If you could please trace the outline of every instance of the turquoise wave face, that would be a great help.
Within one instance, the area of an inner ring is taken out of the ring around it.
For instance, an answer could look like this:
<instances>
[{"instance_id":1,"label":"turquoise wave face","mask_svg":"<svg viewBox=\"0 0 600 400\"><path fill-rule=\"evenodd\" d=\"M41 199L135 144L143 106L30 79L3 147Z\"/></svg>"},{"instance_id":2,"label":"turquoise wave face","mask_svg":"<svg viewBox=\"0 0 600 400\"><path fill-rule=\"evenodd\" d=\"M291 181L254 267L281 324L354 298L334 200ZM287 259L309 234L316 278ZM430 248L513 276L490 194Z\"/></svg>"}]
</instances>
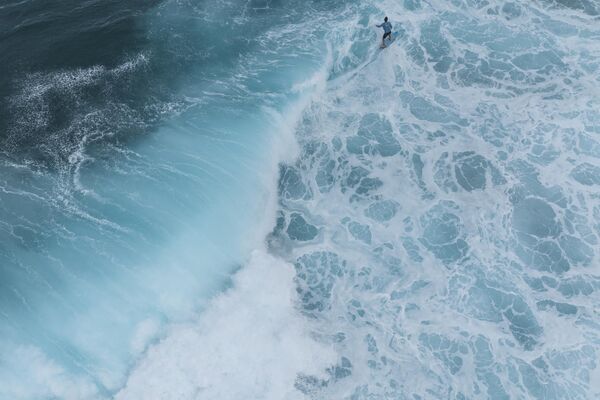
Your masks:
<instances>
[{"instance_id":1,"label":"turquoise wave face","mask_svg":"<svg viewBox=\"0 0 600 400\"><path fill-rule=\"evenodd\" d=\"M265 7L206 1L201 3L165 2L135 20L149 45L114 64L53 68L16 76L8 101L15 112L8 121L9 130L0 162L0 398L80 398L109 397L124 384L127 373L148 344L164 335L166 323L191 320L203 307L205 300L228 285L228 277L264 239L264 229L277 172L277 161L289 135L288 117L294 104L305 96L304 89L292 87L320 69L327 50L318 23L307 24L308 13L290 11L293 2ZM291 24L308 25L301 35L289 29ZM318 9L313 17L322 18Z\"/></svg>"}]
</instances>

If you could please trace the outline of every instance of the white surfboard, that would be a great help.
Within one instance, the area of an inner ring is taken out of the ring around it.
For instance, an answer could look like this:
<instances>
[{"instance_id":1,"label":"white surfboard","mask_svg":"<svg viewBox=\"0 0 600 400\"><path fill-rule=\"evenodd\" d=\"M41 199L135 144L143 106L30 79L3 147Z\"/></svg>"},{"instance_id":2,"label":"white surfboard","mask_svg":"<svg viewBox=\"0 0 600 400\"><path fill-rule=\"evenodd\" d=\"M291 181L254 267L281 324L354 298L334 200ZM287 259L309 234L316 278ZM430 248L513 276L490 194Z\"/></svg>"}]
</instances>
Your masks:
<instances>
[{"instance_id":1,"label":"white surfboard","mask_svg":"<svg viewBox=\"0 0 600 400\"><path fill-rule=\"evenodd\" d=\"M385 41L386 45L384 46L380 45L380 49L383 49L387 47L393 43L398 35L398 32L393 32L391 35L390 39Z\"/></svg>"}]
</instances>

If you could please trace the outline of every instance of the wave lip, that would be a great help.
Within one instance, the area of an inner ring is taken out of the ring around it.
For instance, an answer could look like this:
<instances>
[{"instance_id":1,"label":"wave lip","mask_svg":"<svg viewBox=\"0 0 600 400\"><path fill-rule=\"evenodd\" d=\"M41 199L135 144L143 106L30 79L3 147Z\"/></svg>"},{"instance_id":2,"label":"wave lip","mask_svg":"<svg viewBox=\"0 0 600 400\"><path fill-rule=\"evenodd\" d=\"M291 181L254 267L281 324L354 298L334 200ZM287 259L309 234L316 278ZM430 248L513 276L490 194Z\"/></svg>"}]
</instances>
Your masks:
<instances>
[{"instance_id":1,"label":"wave lip","mask_svg":"<svg viewBox=\"0 0 600 400\"><path fill-rule=\"evenodd\" d=\"M126 385L116 396L117 400L152 398L159 395L165 398L216 398L230 400L243 398L260 399L299 399L305 396L294 387L299 373L325 378L325 367L335 362L335 355L329 347L313 339L306 321L297 311L293 267L260 250L255 250L249 261L233 278L233 288L211 301L207 309L194 324L172 326L165 339L151 348L129 377Z\"/></svg>"}]
</instances>

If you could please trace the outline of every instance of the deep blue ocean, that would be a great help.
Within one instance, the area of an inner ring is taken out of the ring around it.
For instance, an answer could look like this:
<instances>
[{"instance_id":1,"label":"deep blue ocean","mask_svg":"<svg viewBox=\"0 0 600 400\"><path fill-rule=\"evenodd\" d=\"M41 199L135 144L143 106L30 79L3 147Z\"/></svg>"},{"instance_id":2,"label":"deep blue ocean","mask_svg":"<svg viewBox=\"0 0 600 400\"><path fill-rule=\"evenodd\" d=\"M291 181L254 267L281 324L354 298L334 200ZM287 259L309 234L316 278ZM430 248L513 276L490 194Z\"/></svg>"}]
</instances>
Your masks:
<instances>
[{"instance_id":1,"label":"deep blue ocean","mask_svg":"<svg viewBox=\"0 0 600 400\"><path fill-rule=\"evenodd\" d=\"M596 0L182 0L0 0L0 400L157 399L350 399L355 400L600 399L600 3ZM395 41L380 50L383 16L392 22Z\"/></svg>"}]
</instances>

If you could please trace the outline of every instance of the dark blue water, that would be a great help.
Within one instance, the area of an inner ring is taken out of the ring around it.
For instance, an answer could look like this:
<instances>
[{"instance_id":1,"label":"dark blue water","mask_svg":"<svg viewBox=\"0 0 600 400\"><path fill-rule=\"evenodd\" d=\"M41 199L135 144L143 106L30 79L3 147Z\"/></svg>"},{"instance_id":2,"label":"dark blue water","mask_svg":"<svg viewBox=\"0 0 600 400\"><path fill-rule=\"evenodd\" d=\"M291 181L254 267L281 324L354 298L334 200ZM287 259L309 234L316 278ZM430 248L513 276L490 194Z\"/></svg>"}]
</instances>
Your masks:
<instances>
[{"instance_id":1,"label":"dark blue water","mask_svg":"<svg viewBox=\"0 0 600 400\"><path fill-rule=\"evenodd\" d=\"M150 71L126 78L126 87L112 79L101 79L68 96L58 85L38 93L27 85L48 83L49 78L44 79L44 75L57 71L84 69L100 66L111 69L150 47L147 29L142 16L157 3L143 1L121 2L89 1L82 2L8 1L0 8L0 49L4 60L0 68L0 85L2 100L0 119L3 147L17 157L22 156L46 159L53 159L57 157L56 151L66 158L68 150L78 139L74 133L58 136L57 131L65 131L80 114L103 107L115 97L139 110L144 104L143 97L147 95L148 86L142 83L154 80ZM35 96L30 101L15 102L10 99L20 95ZM35 123L36 113L46 113L43 122ZM110 89L112 94L105 93Z\"/></svg>"}]
</instances>

